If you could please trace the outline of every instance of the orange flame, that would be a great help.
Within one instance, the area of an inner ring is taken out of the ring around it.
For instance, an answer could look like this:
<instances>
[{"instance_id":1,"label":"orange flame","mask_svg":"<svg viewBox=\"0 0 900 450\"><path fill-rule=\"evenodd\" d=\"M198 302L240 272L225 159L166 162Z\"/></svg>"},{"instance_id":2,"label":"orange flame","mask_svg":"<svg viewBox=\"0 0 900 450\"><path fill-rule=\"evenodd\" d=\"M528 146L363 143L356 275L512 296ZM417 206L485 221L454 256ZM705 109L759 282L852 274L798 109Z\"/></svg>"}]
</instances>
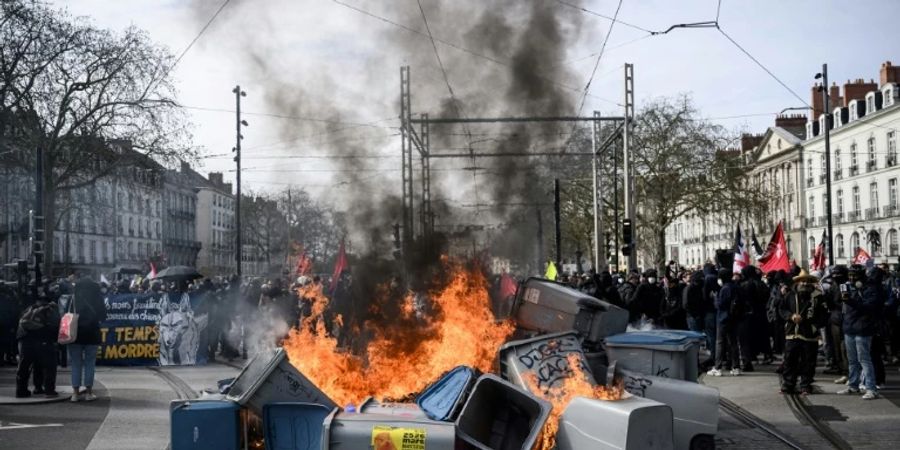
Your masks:
<instances>
[{"instance_id":1,"label":"orange flame","mask_svg":"<svg viewBox=\"0 0 900 450\"><path fill-rule=\"evenodd\" d=\"M479 272L465 269L460 265L447 262L449 281L443 288L430 293L434 312L425 313L417 306L416 297L410 292L399 306L399 316L389 318L390 327L370 327L367 322L364 331L372 334L363 355L356 355L338 346L338 341L327 333L324 316L329 301L319 285L300 288L300 296L313 299L312 314L303 320L299 329L292 329L283 344L291 363L339 405L354 404L369 396L384 398L400 398L419 392L445 372L459 365L468 365L484 372L491 371L499 347L513 331L512 323L497 323L491 311L486 278Z\"/></svg>"},{"instance_id":2,"label":"orange flame","mask_svg":"<svg viewBox=\"0 0 900 450\"><path fill-rule=\"evenodd\" d=\"M584 397L603 400L620 400L624 394L624 387L621 382L611 387L595 385L589 378L583 368L579 355L574 352L567 355L568 365L571 375L559 381L557 385L544 389L540 389L537 377L534 373L526 373L524 378L531 392L543 398L553 404L550 416L544 427L540 449L545 450L550 450L556 447L556 436L559 424L559 419L564 411L574 397Z\"/></svg>"}]
</instances>

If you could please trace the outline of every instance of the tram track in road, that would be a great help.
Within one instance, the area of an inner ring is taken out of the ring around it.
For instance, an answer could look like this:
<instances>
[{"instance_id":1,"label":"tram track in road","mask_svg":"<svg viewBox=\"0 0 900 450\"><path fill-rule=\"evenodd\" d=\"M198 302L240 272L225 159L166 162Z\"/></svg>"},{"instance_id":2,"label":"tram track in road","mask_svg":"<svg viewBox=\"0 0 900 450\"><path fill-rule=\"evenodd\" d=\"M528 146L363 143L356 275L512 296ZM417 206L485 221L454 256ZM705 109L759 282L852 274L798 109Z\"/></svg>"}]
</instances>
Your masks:
<instances>
[{"instance_id":1,"label":"tram track in road","mask_svg":"<svg viewBox=\"0 0 900 450\"><path fill-rule=\"evenodd\" d=\"M808 399L801 395L793 394L791 395L785 395L786 402L794 414L803 422L810 426L836 450L851 450L854 448L826 423L815 415L811 408L811 404Z\"/></svg>"},{"instance_id":2,"label":"tram track in road","mask_svg":"<svg viewBox=\"0 0 900 450\"><path fill-rule=\"evenodd\" d=\"M728 399L720 396L720 407L737 420L751 428L757 429L774 438L794 450L807 450L807 447L802 446L793 438L757 416Z\"/></svg>"},{"instance_id":3,"label":"tram track in road","mask_svg":"<svg viewBox=\"0 0 900 450\"><path fill-rule=\"evenodd\" d=\"M162 379L171 387L179 399L186 400L195 399L199 396L186 382L176 375L160 367L149 367L149 370Z\"/></svg>"}]
</instances>

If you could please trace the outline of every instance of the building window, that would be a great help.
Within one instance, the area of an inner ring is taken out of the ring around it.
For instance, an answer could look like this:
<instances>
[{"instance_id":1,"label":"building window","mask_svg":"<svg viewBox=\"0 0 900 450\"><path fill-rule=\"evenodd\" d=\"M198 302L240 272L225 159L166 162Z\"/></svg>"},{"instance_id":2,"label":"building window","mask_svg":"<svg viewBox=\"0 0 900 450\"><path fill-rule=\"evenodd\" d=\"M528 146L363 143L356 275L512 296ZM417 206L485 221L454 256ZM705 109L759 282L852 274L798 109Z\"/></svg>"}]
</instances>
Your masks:
<instances>
[{"instance_id":1,"label":"building window","mask_svg":"<svg viewBox=\"0 0 900 450\"><path fill-rule=\"evenodd\" d=\"M853 200L853 211L858 214L861 208L860 203L860 199L859 188L858 186L854 186L852 190Z\"/></svg>"},{"instance_id":2,"label":"building window","mask_svg":"<svg viewBox=\"0 0 900 450\"><path fill-rule=\"evenodd\" d=\"M809 237L808 240L808 248L810 255L810 257L813 257L815 253L816 249L816 245L815 238L813 237Z\"/></svg>"},{"instance_id":3,"label":"building window","mask_svg":"<svg viewBox=\"0 0 900 450\"><path fill-rule=\"evenodd\" d=\"M897 153L895 135L895 131L889 131L886 136L887 144L887 154L886 161L889 168L897 164Z\"/></svg>"},{"instance_id":4,"label":"building window","mask_svg":"<svg viewBox=\"0 0 900 450\"><path fill-rule=\"evenodd\" d=\"M128 233L129 236L134 236L134 219L131 217L129 217L128 222L129 222Z\"/></svg>"},{"instance_id":5,"label":"building window","mask_svg":"<svg viewBox=\"0 0 900 450\"><path fill-rule=\"evenodd\" d=\"M807 176L810 180L811 179L813 178L813 160L811 159L810 158L807 162L808 171L807 172Z\"/></svg>"},{"instance_id":6,"label":"building window","mask_svg":"<svg viewBox=\"0 0 900 450\"><path fill-rule=\"evenodd\" d=\"M856 143L852 143L850 147L850 167L851 175L856 175L856 171L858 170L857 149Z\"/></svg>"},{"instance_id":7,"label":"building window","mask_svg":"<svg viewBox=\"0 0 900 450\"><path fill-rule=\"evenodd\" d=\"M837 212L838 216L842 217L844 212L844 206L843 191L842 189L838 189L836 193L837 203Z\"/></svg>"},{"instance_id":8,"label":"building window","mask_svg":"<svg viewBox=\"0 0 900 450\"><path fill-rule=\"evenodd\" d=\"M842 170L841 151L839 148L835 150L834 154L835 172L840 173Z\"/></svg>"},{"instance_id":9,"label":"building window","mask_svg":"<svg viewBox=\"0 0 900 450\"><path fill-rule=\"evenodd\" d=\"M893 209L897 207L897 178L893 178L888 181L889 187L889 207Z\"/></svg>"},{"instance_id":10,"label":"building window","mask_svg":"<svg viewBox=\"0 0 900 450\"><path fill-rule=\"evenodd\" d=\"M854 254L859 247L859 236L857 232L855 232L851 235L850 240L850 246Z\"/></svg>"},{"instance_id":11,"label":"building window","mask_svg":"<svg viewBox=\"0 0 900 450\"><path fill-rule=\"evenodd\" d=\"M107 263L111 262L112 257L111 254L111 247L109 242L105 242L104 245L104 261Z\"/></svg>"},{"instance_id":12,"label":"building window","mask_svg":"<svg viewBox=\"0 0 900 450\"><path fill-rule=\"evenodd\" d=\"M825 155L823 153L820 158L821 170L821 183L825 183L826 170L827 164Z\"/></svg>"},{"instance_id":13,"label":"building window","mask_svg":"<svg viewBox=\"0 0 900 450\"><path fill-rule=\"evenodd\" d=\"M887 239L889 248L888 253L889 256L898 256L898 253L900 253L900 249L898 249L898 241L897 230L893 229L888 231Z\"/></svg>"},{"instance_id":14,"label":"building window","mask_svg":"<svg viewBox=\"0 0 900 450\"><path fill-rule=\"evenodd\" d=\"M868 154L867 170L874 170L877 168L875 148L875 137L870 137L867 142Z\"/></svg>"},{"instance_id":15,"label":"building window","mask_svg":"<svg viewBox=\"0 0 900 450\"><path fill-rule=\"evenodd\" d=\"M837 250L837 257L841 258L845 257L845 249L843 235L838 233L834 238L835 242L835 246Z\"/></svg>"},{"instance_id":16,"label":"building window","mask_svg":"<svg viewBox=\"0 0 900 450\"><path fill-rule=\"evenodd\" d=\"M870 184L870 208L877 210L879 202L878 189L878 183L874 182Z\"/></svg>"},{"instance_id":17,"label":"building window","mask_svg":"<svg viewBox=\"0 0 900 450\"><path fill-rule=\"evenodd\" d=\"M814 200L815 200L814 196L810 196L809 198L808 205L808 213L807 215L809 220L813 220L815 217L815 205Z\"/></svg>"},{"instance_id":18,"label":"building window","mask_svg":"<svg viewBox=\"0 0 900 450\"><path fill-rule=\"evenodd\" d=\"M99 262L97 258L97 242L93 240L89 240L90 262Z\"/></svg>"}]
</instances>

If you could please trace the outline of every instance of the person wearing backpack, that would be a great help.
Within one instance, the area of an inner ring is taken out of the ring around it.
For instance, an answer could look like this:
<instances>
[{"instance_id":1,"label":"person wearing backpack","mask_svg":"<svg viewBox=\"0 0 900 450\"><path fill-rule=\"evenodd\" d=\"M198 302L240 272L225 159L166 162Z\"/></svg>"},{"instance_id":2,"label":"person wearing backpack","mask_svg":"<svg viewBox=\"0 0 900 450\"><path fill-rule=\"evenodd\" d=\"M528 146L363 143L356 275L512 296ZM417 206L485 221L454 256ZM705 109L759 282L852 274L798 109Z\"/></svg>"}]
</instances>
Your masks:
<instances>
[{"instance_id":1,"label":"person wearing backpack","mask_svg":"<svg viewBox=\"0 0 900 450\"><path fill-rule=\"evenodd\" d=\"M16 336L18 342L20 359L16 374L16 388L15 397L20 398L30 397L32 393L28 390L28 383L32 370L41 375L35 379L35 394L43 393L48 399L59 395L56 391L57 360L56 353L57 347L56 342L60 319L57 305L49 300L43 293L39 293L35 303L27 307L19 320Z\"/></svg>"},{"instance_id":2,"label":"person wearing backpack","mask_svg":"<svg viewBox=\"0 0 900 450\"><path fill-rule=\"evenodd\" d=\"M71 402L86 401L92 401L97 399L92 390L95 372L96 356L101 341L100 324L107 315L100 284L83 275L75 284L69 310L78 314L77 334L75 342L68 345L68 355L72 373L71 378L73 390ZM82 386L86 389L80 392Z\"/></svg>"}]
</instances>

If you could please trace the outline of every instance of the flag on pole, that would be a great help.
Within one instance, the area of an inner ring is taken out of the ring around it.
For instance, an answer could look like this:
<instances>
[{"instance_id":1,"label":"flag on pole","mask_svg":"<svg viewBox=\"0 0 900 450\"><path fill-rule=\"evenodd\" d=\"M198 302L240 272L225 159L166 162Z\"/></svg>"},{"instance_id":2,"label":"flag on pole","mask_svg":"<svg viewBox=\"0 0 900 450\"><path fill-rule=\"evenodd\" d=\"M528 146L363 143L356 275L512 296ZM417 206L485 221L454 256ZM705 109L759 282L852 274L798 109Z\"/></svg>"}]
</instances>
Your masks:
<instances>
[{"instance_id":1,"label":"flag on pole","mask_svg":"<svg viewBox=\"0 0 900 450\"><path fill-rule=\"evenodd\" d=\"M764 254L761 246L755 234L755 229L751 226L751 244L755 255L753 259L759 260Z\"/></svg>"},{"instance_id":2,"label":"flag on pole","mask_svg":"<svg viewBox=\"0 0 900 450\"><path fill-rule=\"evenodd\" d=\"M550 261L548 264L545 274L545 279L552 280L556 280L558 273L557 268L554 262Z\"/></svg>"},{"instance_id":3,"label":"flag on pole","mask_svg":"<svg viewBox=\"0 0 900 450\"><path fill-rule=\"evenodd\" d=\"M780 270L790 273L791 269L782 223L779 222L768 244L765 254L758 260L760 269L765 273Z\"/></svg>"},{"instance_id":4,"label":"flag on pole","mask_svg":"<svg viewBox=\"0 0 900 450\"><path fill-rule=\"evenodd\" d=\"M819 271L824 272L827 264L826 263L825 251L826 247L826 232L824 229L820 243L816 246L810 268L811 271Z\"/></svg>"},{"instance_id":5,"label":"flag on pole","mask_svg":"<svg viewBox=\"0 0 900 450\"><path fill-rule=\"evenodd\" d=\"M339 251L331 281L330 290L333 294L336 288L341 275L348 265L345 250L344 242L342 241L339 248Z\"/></svg>"},{"instance_id":6,"label":"flag on pole","mask_svg":"<svg viewBox=\"0 0 900 450\"><path fill-rule=\"evenodd\" d=\"M746 244L741 232L740 226L738 224L735 235L735 245L734 254L733 273L740 273L742 269L751 264L749 252L747 250Z\"/></svg>"},{"instance_id":7,"label":"flag on pole","mask_svg":"<svg viewBox=\"0 0 900 450\"><path fill-rule=\"evenodd\" d=\"M857 264L869 266L874 265L874 261L868 253L861 247L857 247L855 255L852 261L852 264Z\"/></svg>"},{"instance_id":8,"label":"flag on pole","mask_svg":"<svg viewBox=\"0 0 900 450\"><path fill-rule=\"evenodd\" d=\"M105 275L106 274L101 274L100 277L100 282L106 284L108 287L110 284L108 280Z\"/></svg>"},{"instance_id":9,"label":"flag on pole","mask_svg":"<svg viewBox=\"0 0 900 450\"><path fill-rule=\"evenodd\" d=\"M155 279L157 275L157 271L155 266L153 262L149 263L151 269L150 271L145 278L148 279Z\"/></svg>"}]
</instances>

